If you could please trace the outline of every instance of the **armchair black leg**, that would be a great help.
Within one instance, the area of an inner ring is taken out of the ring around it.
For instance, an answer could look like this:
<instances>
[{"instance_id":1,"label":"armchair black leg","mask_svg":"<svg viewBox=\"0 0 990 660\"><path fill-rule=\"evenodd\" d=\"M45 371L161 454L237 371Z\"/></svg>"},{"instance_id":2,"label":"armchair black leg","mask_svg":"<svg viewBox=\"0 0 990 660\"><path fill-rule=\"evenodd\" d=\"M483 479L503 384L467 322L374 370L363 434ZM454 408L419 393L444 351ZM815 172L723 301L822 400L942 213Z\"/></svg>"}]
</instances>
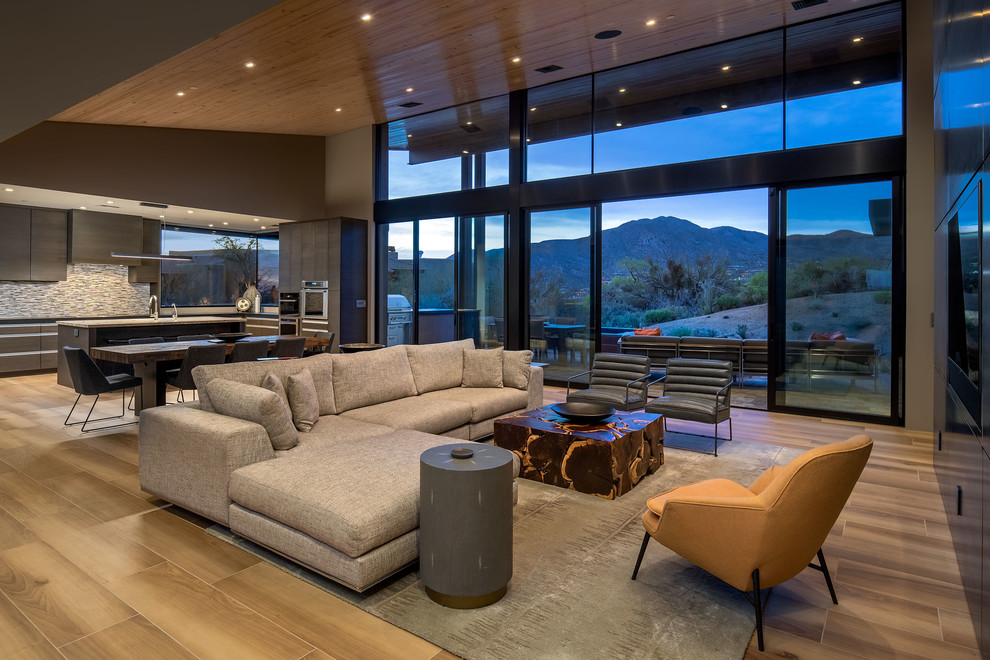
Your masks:
<instances>
[{"instance_id":1,"label":"armchair black leg","mask_svg":"<svg viewBox=\"0 0 990 660\"><path fill-rule=\"evenodd\" d=\"M752 577L755 599L754 605L755 609L758 644L759 651L764 651L763 620L763 605L761 597L761 592L759 584L759 569L754 569Z\"/></svg>"},{"instance_id":2,"label":"armchair black leg","mask_svg":"<svg viewBox=\"0 0 990 660\"><path fill-rule=\"evenodd\" d=\"M644 536L644 537L634 569L631 579L635 581L642 562L644 557L647 546L650 539L648 531Z\"/></svg>"},{"instance_id":3,"label":"armchair black leg","mask_svg":"<svg viewBox=\"0 0 990 660\"><path fill-rule=\"evenodd\" d=\"M824 576L831 598L834 604L838 604L837 598L826 562L824 556L822 549L820 548L817 554L819 565L809 564L809 567L822 572Z\"/></svg>"}]
</instances>

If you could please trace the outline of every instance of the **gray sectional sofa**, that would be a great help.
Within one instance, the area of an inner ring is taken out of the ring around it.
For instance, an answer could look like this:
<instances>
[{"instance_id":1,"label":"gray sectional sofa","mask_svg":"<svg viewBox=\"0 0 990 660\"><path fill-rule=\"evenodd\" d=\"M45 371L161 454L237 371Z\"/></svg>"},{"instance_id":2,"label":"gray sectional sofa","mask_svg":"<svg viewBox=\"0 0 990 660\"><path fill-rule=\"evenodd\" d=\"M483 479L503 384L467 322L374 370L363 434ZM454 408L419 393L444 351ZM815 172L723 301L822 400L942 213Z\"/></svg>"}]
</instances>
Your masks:
<instances>
[{"instance_id":1,"label":"gray sectional sofa","mask_svg":"<svg viewBox=\"0 0 990 660\"><path fill-rule=\"evenodd\" d=\"M471 340L419 346L399 346L350 355L324 354L300 359L199 366L192 372L201 398L195 403L146 409L140 416L139 469L142 489L229 527L234 532L360 591L417 560L418 548L419 456L427 448L491 435L495 418L543 405L542 369L531 366L530 351L477 350Z\"/></svg>"}]
</instances>

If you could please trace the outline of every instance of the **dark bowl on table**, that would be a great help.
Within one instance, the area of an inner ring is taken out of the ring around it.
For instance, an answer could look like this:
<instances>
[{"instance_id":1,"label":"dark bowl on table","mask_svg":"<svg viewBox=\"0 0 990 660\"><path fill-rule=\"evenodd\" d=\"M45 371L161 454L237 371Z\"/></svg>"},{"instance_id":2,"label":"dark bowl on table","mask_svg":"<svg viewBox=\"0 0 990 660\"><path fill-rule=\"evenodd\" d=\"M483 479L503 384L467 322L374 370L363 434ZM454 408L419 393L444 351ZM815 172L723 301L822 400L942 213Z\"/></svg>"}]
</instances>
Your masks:
<instances>
[{"instance_id":1,"label":"dark bowl on table","mask_svg":"<svg viewBox=\"0 0 990 660\"><path fill-rule=\"evenodd\" d=\"M557 414L573 422L588 424L598 423L606 419L616 413L615 409L603 404L579 402L565 403L553 404L551 407Z\"/></svg>"},{"instance_id":2,"label":"dark bowl on table","mask_svg":"<svg viewBox=\"0 0 990 660\"><path fill-rule=\"evenodd\" d=\"M244 338L251 336L251 333L245 332L230 332L228 333L219 333L211 335L214 339L218 339L228 343L232 343Z\"/></svg>"}]
</instances>

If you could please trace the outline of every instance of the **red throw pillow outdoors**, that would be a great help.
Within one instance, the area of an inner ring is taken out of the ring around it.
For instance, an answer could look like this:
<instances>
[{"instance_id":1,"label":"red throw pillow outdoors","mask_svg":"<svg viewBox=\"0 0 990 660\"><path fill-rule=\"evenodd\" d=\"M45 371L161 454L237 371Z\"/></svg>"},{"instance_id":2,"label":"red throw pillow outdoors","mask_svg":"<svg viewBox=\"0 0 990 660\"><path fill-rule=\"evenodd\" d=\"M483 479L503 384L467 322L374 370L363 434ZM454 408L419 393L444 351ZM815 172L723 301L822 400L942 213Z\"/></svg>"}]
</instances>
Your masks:
<instances>
[{"instance_id":1,"label":"red throw pillow outdoors","mask_svg":"<svg viewBox=\"0 0 990 660\"><path fill-rule=\"evenodd\" d=\"M812 332L810 339L812 341L825 341L830 340L831 336L829 332Z\"/></svg>"},{"instance_id":2,"label":"red throw pillow outdoors","mask_svg":"<svg viewBox=\"0 0 990 660\"><path fill-rule=\"evenodd\" d=\"M837 331L832 333L829 337L829 339L835 341L842 340L846 340L847 338L844 332L840 331Z\"/></svg>"},{"instance_id":3,"label":"red throw pillow outdoors","mask_svg":"<svg viewBox=\"0 0 990 660\"><path fill-rule=\"evenodd\" d=\"M634 329L634 335L645 336L662 336L662 331L658 328L638 328Z\"/></svg>"}]
</instances>

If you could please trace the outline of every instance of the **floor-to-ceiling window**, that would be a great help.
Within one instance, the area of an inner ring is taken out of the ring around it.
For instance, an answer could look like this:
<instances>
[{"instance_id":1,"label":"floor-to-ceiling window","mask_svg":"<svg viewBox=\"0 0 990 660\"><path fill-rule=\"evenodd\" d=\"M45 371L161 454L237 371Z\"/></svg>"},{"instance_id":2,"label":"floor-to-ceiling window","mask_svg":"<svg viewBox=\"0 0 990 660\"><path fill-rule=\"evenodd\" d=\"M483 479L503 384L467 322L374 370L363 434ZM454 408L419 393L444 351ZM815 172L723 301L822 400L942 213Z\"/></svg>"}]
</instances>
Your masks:
<instances>
[{"instance_id":1,"label":"floor-to-ceiling window","mask_svg":"<svg viewBox=\"0 0 990 660\"><path fill-rule=\"evenodd\" d=\"M415 318L407 341L432 341L424 317L448 309L444 336L474 337L479 346L532 347L551 384L587 368L594 352L622 350L618 337L637 330L738 342L751 348L748 361L739 354L736 383L747 392L733 401L756 407L801 409L791 353L782 350L791 326L776 315L794 316L783 282L799 278L783 248L798 225L777 202L785 197L799 203L802 191L854 181L873 183L885 179L892 234L888 241L888 290L876 289L883 266L871 264L867 293L889 312L886 334L876 340L877 396L865 403L819 406L820 414L897 421L903 330L896 267L903 216L897 172L903 172L901 3L892 2L533 88L381 125L377 219L393 249L382 294L395 292L395 278L406 278ZM467 219L498 217L499 247L487 237L483 254L463 224ZM391 235L401 225L409 225L409 255L403 258ZM812 385L824 384L824 368L813 369ZM865 386L869 379L856 373L853 385ZM485 300L478 298L484 264ZM492 277L495 254L504 267ZM380 314L380 336L391 327ZM862 325L854 339L866 341Z\"/></svg>"},{"instance_id":2,"label":"floor-to-ceiling window","mask_svg":"<svg viewBox=\"0 0 990 660\"><path fill-rule=\"evenodd\" d=\"M891 408L892 375L896 373L894 345L894 289L895 255L899 245L892 220L894 197L892 180L843 185L785 189L781 193L781 239L777 272L784 301L777 306L782 333L776 377L776 404L783 407L825 410L866 415L889 416Z\"/></svg>"}]
</instances>

